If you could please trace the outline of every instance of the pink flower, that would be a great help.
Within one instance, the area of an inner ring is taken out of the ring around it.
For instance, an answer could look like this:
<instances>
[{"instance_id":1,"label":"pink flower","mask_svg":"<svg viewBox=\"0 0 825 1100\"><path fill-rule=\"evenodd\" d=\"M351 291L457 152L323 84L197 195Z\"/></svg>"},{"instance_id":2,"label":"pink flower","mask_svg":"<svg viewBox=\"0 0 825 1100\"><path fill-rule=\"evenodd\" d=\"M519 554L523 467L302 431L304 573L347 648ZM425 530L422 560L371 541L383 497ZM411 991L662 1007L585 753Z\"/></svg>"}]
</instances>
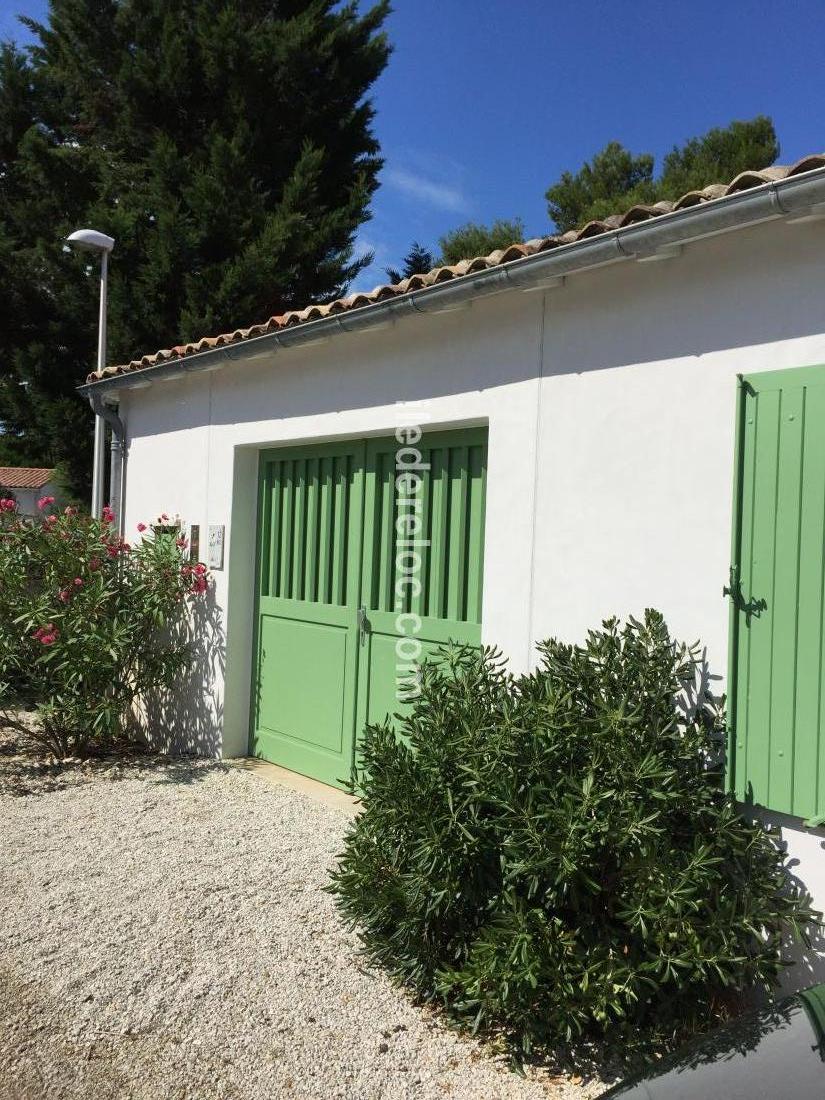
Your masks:
<instances>
[{"instance_id":1,"label":"pink flower","mask_svg":"<svg viewBox=\"0 0 825 1100\"><path fill-rule=\"evenodd\" d=\"M105 505L102 510L102 514L101 518L104 523L112 523L114 520L114 513L112 509L109 505Z\"/></svg>"},{"instance_id":2,"label":"pink flower","mask_svg":"<svg viewBox=\"0 0 825 1100\"><path fill-rule=\"evenodd\" d=\"M202 594L208 589L208 582L206 576L199 575L194 578L190 591L193 594Z\"/></svg>"},{"instance_id":3,"label":"pink flower","mask_svg":"<svg viewBox=\"0 0 825 1100\"><path fill-rule=\"evenodd\" d=\"M69 516L73 516L77 514L78 510L75 506L67 506L64 510L64 515Z\"/></svg>"},{"instance_id":4,"label":"pink flower","mask_svg":"<svg viewBox=\"0 0 825 1100\"><path fill-rule=\"evenodd\" d=\"M39 510L43 510L50 505L54 503L55 499L54 496L44 496L38 499L37 505Z\"/></svg>"},{"instance_id":5,"label":"pink flower","mask_svg":"<svg viewBox=\"0 0 825 1100\"><path fill-rule=\"evenodd\" d=\"M58 597L61 602L66 603L69 601L70 595L70 590L67 588L61 588L58 593Z\"/></svg>"},{"instance_id":6,"label":"pink flower","mask_svg":"<svg viewBox=\"0 0 825 1100\"><path fill-rule=\"evenodd\" d=\"M45 522L51 526L57 522L57 516L54 514L50 514L45 517Z\"/></svg>"},{"instance_id":7,"label":"pink flower","mask_svg":"<svg viewBox=\"0 0 825 1100\"><path fill-rule=\"evenodd\" d=\"M95 571L99 570L101 566L101 562L99 558L94 557L89 560L89 567L90 571Z\"/></svg>"},{"instance_id":8,"label":"pink flower","mask_svg":"<svg viewBox=\"0 0 825 1100\"><path fill-rule=\"evenodd\" d=\"M160 517L161 521L168 521L169 517L166 513L162 513Z\"/></svg>"},{"instance_id":9,"label":"pink flower","mask_svg":"<svg viewBox=\"0 0 825 1100\"><path fill-rule=\"evenodd\" d=\"M176 546L182 549L187 546L187 539L183 536L179 536L175 541Z\"/></svg>"},{"instance_id":10,"label":"pink flower","mask_svg":"<svg viewBox=\"0 0 825 1100\"><path fill-rule=\"evenodd\" d=\"M78 577L76 577L73 582L74 586L78 587L82 586L84 582L83 582L82 578Z\"/></svg>"},{"instance_id":11,"label":"pink flower","mask_svg":"<svg viewBox=\"0 0 825 1100\"><path fill-rule=\"evenodd\" d=\"M193 567L193 572L201 576L203 576L206 572L206 566L202 563L198 563Z\"/></svg>"},{"instance_id":12,"label":"pink flower","mask_svg":"<svg viewBox=\"0 0 825 1100\"><path fill-rule=\"evenodd\" d=\"M51 645L56 641L59 635L59 631L55 627L53 623L49 623L34 632L33 637L45 645Z\"/></svg>"},{"instance_id":13,"label":"pink flower","mask_svg":"<svg viewBox=\"0 0 825 1100\"><path fill-rule=\"evenodd\" d=\"M11 512L16 511L17 507L16 501L11 498L0 498L0 512Z\"/></svg>"},{"instance_id":14,"label":"pink flower","mask_svg":"<svg viewBox=\"0 0 825 1100\"><path fill-rule=\"evenodd\" d=\"M140 533L144 532L147 528L147 525L141 522L137 524L137 531Z\"/></svg>"}]
</instances>

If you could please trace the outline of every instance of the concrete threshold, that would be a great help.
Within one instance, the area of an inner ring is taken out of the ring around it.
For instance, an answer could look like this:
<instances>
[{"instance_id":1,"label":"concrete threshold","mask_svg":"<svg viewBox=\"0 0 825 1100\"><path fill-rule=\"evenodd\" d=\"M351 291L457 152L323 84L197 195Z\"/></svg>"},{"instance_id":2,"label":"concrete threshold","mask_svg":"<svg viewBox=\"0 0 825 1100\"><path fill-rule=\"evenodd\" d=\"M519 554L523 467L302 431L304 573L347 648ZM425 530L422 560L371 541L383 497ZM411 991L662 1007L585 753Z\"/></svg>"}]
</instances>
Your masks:
<instances>
[{"instance_id":1,"label":"concrete threshold","mask_svg":"<svg viewBox=\"0 0 825 1100\"><path fill-rule=\"evenodd\" d=\"M251 772L270 783L298 791L319 802L353 813L357 812L358 802L353 796L344 791L267 761L252 757L248 757L225 762Z\"/></svg>"}]
</instances>

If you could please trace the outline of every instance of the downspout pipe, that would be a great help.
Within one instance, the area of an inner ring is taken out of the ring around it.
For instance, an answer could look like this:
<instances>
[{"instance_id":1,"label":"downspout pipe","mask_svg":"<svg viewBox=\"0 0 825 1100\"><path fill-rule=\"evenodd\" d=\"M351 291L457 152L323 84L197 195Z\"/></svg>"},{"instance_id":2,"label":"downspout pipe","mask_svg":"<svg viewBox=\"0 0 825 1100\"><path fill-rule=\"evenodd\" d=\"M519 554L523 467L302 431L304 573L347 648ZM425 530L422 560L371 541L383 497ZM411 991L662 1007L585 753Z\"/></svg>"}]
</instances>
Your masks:
<instances>
[{"instance_id":1,"label":"downspout pipe","mask_svg":"<svg viewBox=\"0 0 825 1100\"><path fill-rule=\"evenodd\" d=\"M99 422L108 424L111 430L110 461L110 505L115 515L115 525L121 539L124 533L125 470L126 466L126 439L125 426L118 413L116 406L104 400L103 395L99 392L92 391L89 395L90 404ZM101 443L101 454L104 449Z\"/></svg>"}]
</instances>

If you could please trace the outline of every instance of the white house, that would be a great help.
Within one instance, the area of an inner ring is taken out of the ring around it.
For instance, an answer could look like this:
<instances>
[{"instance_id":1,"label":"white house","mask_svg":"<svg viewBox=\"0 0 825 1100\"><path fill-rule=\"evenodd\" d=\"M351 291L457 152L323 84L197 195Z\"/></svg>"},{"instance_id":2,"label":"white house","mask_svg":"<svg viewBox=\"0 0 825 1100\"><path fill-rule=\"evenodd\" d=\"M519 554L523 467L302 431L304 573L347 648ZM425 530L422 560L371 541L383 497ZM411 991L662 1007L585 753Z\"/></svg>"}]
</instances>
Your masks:
<instances>
[{"instance_id":1,"label":"white house","mask_svg":"<svg viewBox=\"0 0 825 1100\"><path fill-rule=\"evenodd\" d=\"M18 514L31 517L38 514L38 500L49 495L59 501L64 495L55 480L55 470L50 468L8 467L0 467L0 496L12 494L17 503Z\"/></svg>"},{"instance_id":2,"label":"white house","mask_svg":"<svg viewBox=\"0 0 825 1100\"><path fill-rule=\"evenodd\" d=\"M124 531L164 511L199 527L201 554L224 533L223 566L214 570L218 621L175 731L181 741L230 756L255 753L330 782L346 773L363 720L393 708L418 651L449 636L497 643L517 669L530 666L536 641L553 634L574 641L606 617L660 608L677 638L703 641L710 670L730 686L731 783L780 824L802 879L825 910L825 645L825 154L663 203L362 294L92 374L83 390L126 440ZM395 484L397 459L419 473Z\"/></svg>"}]
</instances>

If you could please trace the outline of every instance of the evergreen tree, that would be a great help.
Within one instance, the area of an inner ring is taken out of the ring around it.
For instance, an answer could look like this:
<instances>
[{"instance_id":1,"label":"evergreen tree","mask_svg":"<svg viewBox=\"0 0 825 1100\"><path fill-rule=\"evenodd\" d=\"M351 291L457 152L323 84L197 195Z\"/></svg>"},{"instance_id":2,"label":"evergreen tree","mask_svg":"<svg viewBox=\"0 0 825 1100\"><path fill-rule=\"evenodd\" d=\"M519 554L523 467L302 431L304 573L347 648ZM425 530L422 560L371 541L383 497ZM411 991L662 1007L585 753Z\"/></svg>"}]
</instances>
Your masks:
<instances>
[{"instance_id":1,"label":"evergreen tree","mask_svg":"<svg viewBox=\"0 0 825 1100\"><path fill-rule=\"evenodd\" d=\"M456 264L462 260L487 255L496 250L506 248L515 243L521 243L524 239L524 224L520 218L508 219L497 219L490 226L469 222L446 234L439 241L443 264L448 265Z\"/></svg>"},{"instance_id":2,"label":"evergreen tree","mask_svg":"<svg viewBox=\"0 0 825 1100\"><path fill-rule=\"evenodd\" d=\"M659 181L660 198L676 199L691 190L697 190L713 182L729 183L740 172L750 169L760 169L771 165L779 155L779 145L772 120L765 116L758 116L749 121L734 121L726 128L713 128L702 137L691 139L680 148L675 147L664 159L662 176Z\"/></svg>"},{"instance_id":3,"label":"evergreen tree","mask_svg":"<svg viewBox=\"0 0 825 1100\"><path fill-rule=\"evenodd\" d=\"M403 267L401 271L391 267L384 268L390 283L395 284L416 274L426 274L436 265L432 252L415 240L403 261Z\"/></svg>"},{"instance_id":4,"label":"evergreen tree","mask_svg":"<svg viewBox=\"0 0 825 1100\"><path fill-rule=\"evenodd\" d=\"M109 360L118 361L339 295L366 262L353 256L353 236L368 214L381 163L367 91L388 62L389 47L381 28L389 7L384 0L360 15L356 5L321 0L52 0L46 24L25 20L37 40L25 54L7 44L0 51L0 306L11 322L0 334L0 455L5 462L65 463L76 488L87 488L92 418L73 392L95 357L97 266L88 256L63 252L61 238L74 228L91 225L117 238L110 271Z\"/></svg>"},{"instance_id":5,"label":"evergreen tree","mask_svg":"<svg viewBox=\"0 0 825 1100\"><path fill-rule=\"evenodd\" d=\"M653 202L655 194L653 179L654 157L648 154L635 156L618 142L612 140L574 175L568 171L564 172L560 180L546 191L549 213L559 231L565 232L595 218L607 216L631 201L638 202Z\"/></svg>"},{"instance_id":6,"label":"evergreen tree","mask_svg":"<svg viewBox=\"0 0 825 1100\"><path fill-rule=\"evenodd\" d=\"M727 128L716 128L673 149L664 159L662 174L656 179L653 174L654 158L649 154L634 156L618 142L611 142L576 174L567 171L546 193L549 213L559 231L563 232L627 209L638 202L651 204L663 199L674 200L692 189L699 189L711 183L728 182L743 170L763 168L773 163L779 154L779 147L772 121L764 115L748 121L733 121Z\"/></svg>"}]
</instances>

